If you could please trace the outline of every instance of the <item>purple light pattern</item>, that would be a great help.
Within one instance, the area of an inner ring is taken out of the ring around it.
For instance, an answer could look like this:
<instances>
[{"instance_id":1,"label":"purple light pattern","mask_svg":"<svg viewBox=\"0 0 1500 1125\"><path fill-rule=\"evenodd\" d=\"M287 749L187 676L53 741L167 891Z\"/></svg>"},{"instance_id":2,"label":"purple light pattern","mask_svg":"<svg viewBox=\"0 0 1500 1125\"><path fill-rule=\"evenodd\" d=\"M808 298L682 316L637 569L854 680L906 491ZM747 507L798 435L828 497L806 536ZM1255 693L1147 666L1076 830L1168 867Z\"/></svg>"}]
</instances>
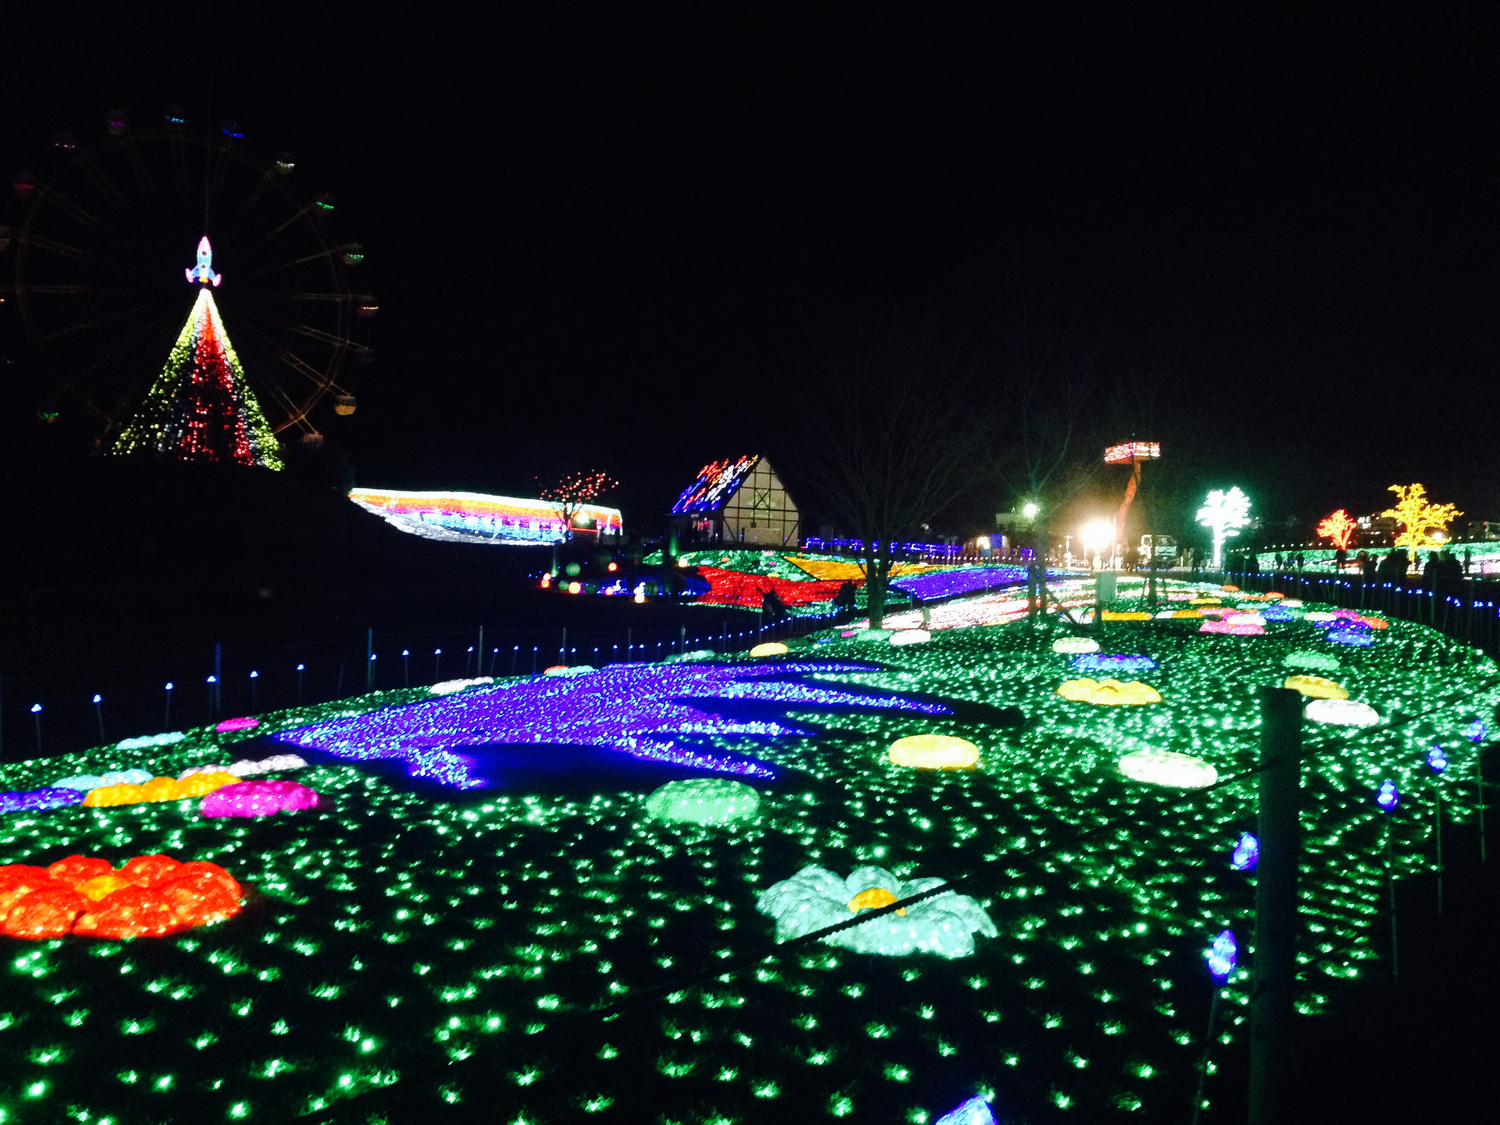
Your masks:
<instances>
[{"instance_id":1,"label":"purple light pattern","mask_svg":"<svg viewBox=\"0 0 1500 1125\"><path fill-rule=\"evenodd\" d=\"M890 584L918 598L925 600L950 597L967 593L1020 583L1026 580L1028 568L1020 566L976 566L962 569L894 578ZM1052 572L1048 577L1061 577L1057 572Z\"/></svg>"},{"instance_id":2,"label":"purple light pattern","mask_svg":"<svg viewBox=\"0 0 1500 1125\"><path fill-rule=\"evenodd\" d=\"M86 795L84 791L63 787L45 787L37 790L0 792L0 814L21 811L30 811L50 809L70 805L81 804Z\"/></svg>"},{"instance_id":3,"label":"purple light pattern","mask_svg":"<svg viewBox=\"0 0 1500 1125\"><path fill-rule=\"evenodd\" d=\"M616 665L575 677L549 677L487 688L284 731L274 736L280 741L355 761L404 760L411 775L458 788L474 788L486 783L460 751L466 747L508 744L551 744L591 746L622 752L638 758L749 776L771 776L770 766L752 761L686 750L674 744L673 737L745 735L768 738L812 735L815 731L782 719L745 719L713 713L712 700L760 702L796 709L853 706L934 714L951 714L946 706L894 696L875 696L838 686L806 683L781 677L875 671L872 665L853 663L790 663L769 665Z\"/></svg>"}]
</instances>

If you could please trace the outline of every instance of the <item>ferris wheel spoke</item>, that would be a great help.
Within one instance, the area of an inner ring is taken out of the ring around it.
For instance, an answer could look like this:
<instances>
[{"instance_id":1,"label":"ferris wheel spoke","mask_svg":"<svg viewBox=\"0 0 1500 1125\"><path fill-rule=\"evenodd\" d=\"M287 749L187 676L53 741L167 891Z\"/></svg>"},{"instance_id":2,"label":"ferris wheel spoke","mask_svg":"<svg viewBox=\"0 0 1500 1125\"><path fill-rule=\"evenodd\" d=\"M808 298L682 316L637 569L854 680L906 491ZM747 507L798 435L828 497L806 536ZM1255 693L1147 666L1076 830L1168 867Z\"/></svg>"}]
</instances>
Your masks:
<instances>
[{"instance_id":1,"label":"ferris wheel spoke","mask_svg":"<svg viewBox=\"0 0 1500 1125\"><path fill-rule=\"evenodd\" d=\"M60 242L32 232L23 232L18 240L23 248L34 248L50 252L77 261L82 261L88 255L82 248Z\"/></svg>"},{"instance_id":2,"label":"ferris wheel spoke","mask_svg":"<svg viewBox=\"0 0 1500 1125\"><path fill-rule=\"evenodd\" d=\"M150 193L154 188L154 184L147 168L136 145L132 139L128 137L123 141L123 147L139 188L144 193Z\"/></svg>"},{"instance_id":3,"label":"ferris wheel spoke","mask_svg":"<svg viewBox=\"0 0 1500 1125\"><path fill-rule=\"evenodd\" d=\"M249 273L249 277L256 278L263 277L269 274L319 261L330 261L345 248L341 246L325 246L323 250L294 259L286 261Z\"/></svg>"},{"instance_id":4,"label":"ferris wheel spoke","mask_svg":"<svg viewBox=\"0 0 1500 1125\"><path fill-rule=\"evenodd\" d=\"M292 291L278 292L258 290L247 294L250 298L267 301L304 301L346 303L356 304L373 301L374 297L370 294L361 294L339 291Z\"/></svg>"},{"instance_id":5,"label":"ferris wheel spoke","mask_svg":"<svg viewBox=\"0 0 1500 1125\"><path fill-rule=\"evenodd\" d=\"M326 390L334 383L334 371L320 371L288 349L251 323L246 323L245 330L253 336L268 350L290 368L307 379L321 392Z\"/></svg>"},{"instance_id":6,"label":"ferris wheel spoke","mask_svg":"<svg viewBox=\"0 0 1500 1125\"><path fill-rule=\"evenodd\" d=\"M81 225L90 228L96 228L99 219L83 206L55 187L49 185L41 194L37 202L38 209L44 204L51 204Z\"/></svg>"},{"instance_id":7,"label":"ferris wheel spoke","mask_svg":"<svg viewBox=\"0 0 1500 1125\"><path fill-rule=\"evenodd\" d=\"M102 354L90 364L73 372L69 377L58 382L59 389L63 391L71 391L82 384L93 374L112 363L131 349L138 339L148 333L160 323L160 317L138 321L133 331L116 342L114 346ZM130 397L128 394L122 396L122 401Z\"/></svg>"},{"instance_id":8,"label":"ferris wheel spoke","mask_svg":"<svg viewBox=\"0 0 1500 1125\"><path fill-rule=\"evenodd\" d=\"M106 201L117 206L124 203L124 198L118 191L98 163L87 153L80 153L77 159L78 166L82 168L104 197Z\"/></svg>"},{"instance_id":9,"label":"ferris wheel spoke","mask_svg":"<svg viewBox=\"0 0 1500 1125\"><path fill-rule=\"evenodd\" d=\"M337 351L352 347L348 336L333 334L300 322L290 321L258 309L248 310L250 315L257 319L295 333L332 345Z\"/></svg>"},{"instance_id":10,"label":"ferris wheel spoke","mask_svg":"<svg viewBox=\"0 0 1500 1125\"><path fill-rule=\"evenodd\" d=\"M123 278L135 280L139 272L96 252L91 253L80 247L43 236L31 231L24 231L17 240L23 249L32 249L41 250L77 262L90 261L102 269Z\"/></svg>"},{"instance_id":11,"label":"ferris wheel spoke","mask_svg":"<svg viewBox=\"0 0 1500 1125\"><path fill-rule=\"evenodd\" d=\"M265 190L274 180L275 173L271 168L267 168L262 174L261 178L240 210L237 221L243 221L257 204Z\"/></svg>"},{"instance_id":12,"label":"ferris wheel spoke","mask_svg":"<svg viewBox=\"0 0 1500 1125\"><path fill-rule=\"evenodd\" d=\"M277 384L267 380L264 385L270 396L280 405L286 416L284 421L273 426L274 431L278 433L293 426L302 424L312 403L316 402L317 398L312 399L307 408L300 406Z\"/></svg>"},{"instance_id":13,"label":"ferris wheel spoke","mask_svg":"<svg viewBox=\"0 0 1500 1125\"><path fill-rule=\"evenodd\" d=\"M111 326L120 322L132 320L148 309L149 305L144 303L134 307L121 310L105 316L95 317L46 334L35 337L35 342L43 346L96 329ZM150 319L154 324L160 317Z\"/></svg>"}]
</instances>

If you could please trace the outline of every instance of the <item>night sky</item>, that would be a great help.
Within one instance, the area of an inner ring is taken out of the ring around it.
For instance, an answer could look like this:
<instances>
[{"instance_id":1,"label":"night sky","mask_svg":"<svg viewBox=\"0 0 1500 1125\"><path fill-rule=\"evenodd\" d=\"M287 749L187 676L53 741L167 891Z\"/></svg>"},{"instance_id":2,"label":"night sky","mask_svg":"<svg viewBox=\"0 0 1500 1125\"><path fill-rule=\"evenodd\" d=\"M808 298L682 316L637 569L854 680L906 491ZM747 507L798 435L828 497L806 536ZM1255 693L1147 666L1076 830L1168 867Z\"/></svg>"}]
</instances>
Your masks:
<instances>
[{"instance_id":1,"label":"night sky","mask_svg":"<svg viewBox=\"0 0 1500 1125\"><path fill-rule=\"evenodd\" d=\"M645 522L709 459L774 444L801 406L785 367L809 324L830 308L933 319L1000 363L996 329L1023 324L1031 338L1097 345L1106 382L1148 372L1163 487L1189 504L1209 486L1240 482L1270 520L1383 508L1386 484L1418 480L1474 517L1500 518L1494 380L1497 364L1497 12L1492 6L1206 11L1048 7L1048 14L935 11L929 6L554 6L520 15L498 6L252 5L243 10L48 3L11 14L0 69L0 145L6 177L41 160L56 129L94 137L111 105L147 120L177 102L193 124L234 116L258 152L293 151L301 190L334 190L382 307L374 338L379 359L355 379L359 414L327 432L348 453L362 485L533 491L533 477L598 466L620 479L626 512Z\"/></svg>"}]
</instances>

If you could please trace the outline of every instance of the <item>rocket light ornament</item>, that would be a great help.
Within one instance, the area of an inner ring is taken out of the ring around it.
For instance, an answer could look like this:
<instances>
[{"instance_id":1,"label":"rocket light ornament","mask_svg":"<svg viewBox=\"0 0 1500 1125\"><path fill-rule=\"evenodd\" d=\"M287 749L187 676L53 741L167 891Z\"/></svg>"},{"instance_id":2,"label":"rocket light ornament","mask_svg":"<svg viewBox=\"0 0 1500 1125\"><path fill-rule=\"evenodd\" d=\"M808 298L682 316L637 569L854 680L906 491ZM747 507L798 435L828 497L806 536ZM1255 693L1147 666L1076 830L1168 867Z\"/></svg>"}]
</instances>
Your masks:
<instances>
[{"instance_id":1,"label":"rocket light ornament","mask_svg":"<svg viewBox=\"0 0 1500 1125\"><path fill-rule=\"evenodd\" d=\"M110 452L119 455L143 453L189 461L225 462L276 469L282 468L276 437L249 386L243 368L228 337L212 293L223 277L212 269L212 247L206 235L198 243L196 265L184 271L188 283L199 287L197 298L164 367L136 414L123 429Z\"/></svg>"},{"instance_id":2,"label":"rocket light ornament","mask_svg":"<svg viewBox=\"0 0 1500 1125\"><path fill-rule=\"evenodd\" d=\"M212 247L206 234L199 242L196 255L197 264L185 270L186 278L189 283L201 282L218 288L223 276L212 270Z\"/></svg>"}]
</instances>

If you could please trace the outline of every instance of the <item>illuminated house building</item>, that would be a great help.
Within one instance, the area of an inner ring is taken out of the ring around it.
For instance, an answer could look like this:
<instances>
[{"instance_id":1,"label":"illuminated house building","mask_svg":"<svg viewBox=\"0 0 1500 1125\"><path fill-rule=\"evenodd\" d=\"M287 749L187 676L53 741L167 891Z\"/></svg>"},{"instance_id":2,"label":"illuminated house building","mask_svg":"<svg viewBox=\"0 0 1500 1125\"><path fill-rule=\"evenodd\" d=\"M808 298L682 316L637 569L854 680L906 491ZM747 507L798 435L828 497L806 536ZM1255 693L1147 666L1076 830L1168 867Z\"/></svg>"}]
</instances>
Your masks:
<instances>
[{"instance_id":1,"label":"illuminated house building","mask_svg":"<svg viewBox=\"0 0 1500 1125\"><path fill-rule=\"evenodd\" d=\"M405 532L426 538L454 542L484 542L500 544L553 544L567 538L563 520L555 506L539 499L523 499L465 492L419 492L359 488L351 491L348 498ZM622 515L619 509L585 504L573 519L574 535L597 532L601 538L620 536L622 529Z\"/></svg>"},{"instance_id":2,"label":"illuminated house building","mask_svg":"<svg viewBox=\"0 0 1500 1125\"><path fill-rule=\"evenodd\" d=\"M703 468L695 481L681 495L671 510L677 527L691 540L749 544L778 547L799 545L801 513L767 460L757 454L711 463Z\"/></svg>"},{"instance_id":3,"label":"illuminated house building","mask_svg":"<svg viewBox=\"0 0 1500 1125\"><path fill-rule=\"evenodd\" d=\"M186 270L189 283L198 286L197 298L164 368L148 392L140 410L123 429L110 452L117 454L144 453L181 460L229 463L278 469L282 467L277 441L251 389L226 332L211 291L223 278L212 270L212 249L206 235L197 246L197 266Z\"/></svg>"}]
</instances>

